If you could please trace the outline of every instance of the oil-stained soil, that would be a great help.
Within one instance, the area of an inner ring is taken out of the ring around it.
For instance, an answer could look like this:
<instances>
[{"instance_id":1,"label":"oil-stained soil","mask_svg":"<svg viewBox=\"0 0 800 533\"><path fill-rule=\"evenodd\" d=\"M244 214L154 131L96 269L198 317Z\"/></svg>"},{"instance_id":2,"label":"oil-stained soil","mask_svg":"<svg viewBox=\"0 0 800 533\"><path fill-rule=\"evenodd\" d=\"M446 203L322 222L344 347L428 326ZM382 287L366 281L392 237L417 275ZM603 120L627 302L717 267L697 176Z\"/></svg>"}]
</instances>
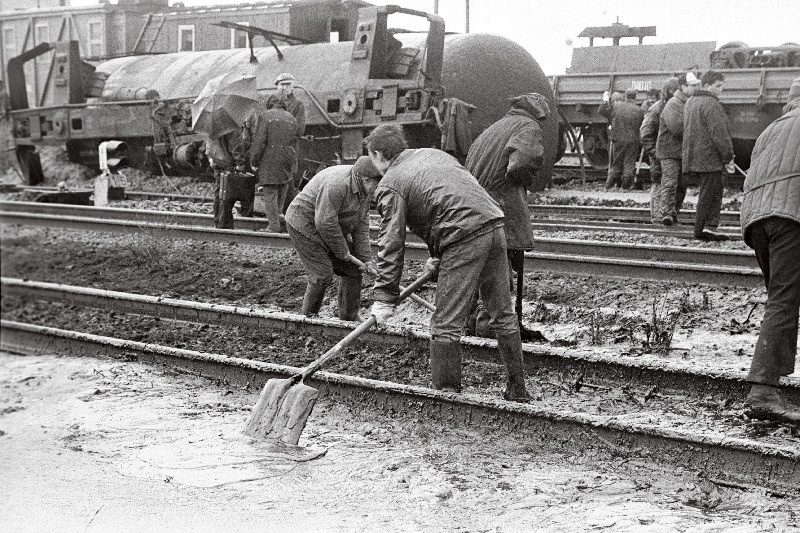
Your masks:
<instances>
[{"instance_id":1,"label":"oil-stained soil","mask_svg":"<svg viewBox=\"0 0 800 533\"><path fill-rule=\"evenodd\" d=\"M3 531L133 531L410 532L645 531L739 532L796 530L799 503L760 492L729 488L681 471L622 456L576 453L567 447L560 453L543 452L505 433L454 429L444 431L424 420L356 413L322 400L314 409L300 443L302 451L280 448L244 437L241 430L257 395L190 376L171 374L132 362L47 356L27 357L0 354L0 497L4 501L0 524Z\"/></svg>"}]
</instances>

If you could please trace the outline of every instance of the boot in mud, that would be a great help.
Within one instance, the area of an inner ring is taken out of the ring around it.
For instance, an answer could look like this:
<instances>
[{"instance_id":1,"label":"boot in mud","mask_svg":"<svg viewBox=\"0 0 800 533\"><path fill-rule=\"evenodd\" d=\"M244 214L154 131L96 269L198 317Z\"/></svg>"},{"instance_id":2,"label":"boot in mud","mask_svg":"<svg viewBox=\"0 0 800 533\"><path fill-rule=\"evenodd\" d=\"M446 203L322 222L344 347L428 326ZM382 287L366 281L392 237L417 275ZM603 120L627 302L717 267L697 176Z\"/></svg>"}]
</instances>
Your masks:
<instances>
[{"instance_id":1,"label":"boot in mud","mask_svg":"<svg viewBox=\"0 0 800 533\"><path fill-rule=\"evenodd\" d=\"M751 418L791 423L800 425L800 409L799 409L788 404L781 394L779 387L760 384L753 384L745 402L745 413Z\"/></svg>"},{"instance_id":2,"label":"boot in mud","mask_svg":"<svg viewBox=\"0 0 800 533\"><path fill-rule=\"evenodd\" d=\"M523 359L520 333L518 331L512 334L498 334L497 337L499 355L505 365L507 374L507 383L503 393L503 398L509 401L526 403L532 399L526 389L523 366Z\"/></svg>"},{"instance_id":3,"label":"boot in mud","mask_svg":"<svg viewBox=\"0 0 800 533\"><path fill-rule=\"evenodd\" d=\"M357 321L359 317L361 284L361 278L340 277L340 281L338 295L338 310L340 319L348 321Z\"/></svg>"},{"instance_id":4,"label":"boot in mud","mask_svg":"<svg viewBox=\"0 0 800 533\"><path fill-rule=\"evenodd\" d=\"M458 341L442 341L430 340L430 355L431 381L433 389L455 392L461 392L461 362L460 345Z\"/></svg>"},{"instance_id":5,"label":"boot in mud","mask_svg":"<svg viewBox=\"0 0 800 533\"><path fill-rule=\"evenodd\" d=\"M306 289L304 296L301 310L302 314L309 316L318 314L319 311L322 305L326 290L330 282L328 281L313 281L309 280Z\"/></svg>"}]
</instances>

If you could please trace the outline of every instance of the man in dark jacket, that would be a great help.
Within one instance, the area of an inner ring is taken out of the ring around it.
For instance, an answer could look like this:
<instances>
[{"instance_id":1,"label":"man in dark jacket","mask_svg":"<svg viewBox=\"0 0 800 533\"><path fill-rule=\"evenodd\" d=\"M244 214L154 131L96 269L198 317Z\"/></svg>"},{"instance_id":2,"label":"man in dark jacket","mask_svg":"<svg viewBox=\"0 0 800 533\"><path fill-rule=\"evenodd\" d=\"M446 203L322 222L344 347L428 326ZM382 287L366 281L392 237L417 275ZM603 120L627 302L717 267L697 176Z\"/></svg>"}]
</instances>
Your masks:
<instances>
[{"instance_id":1,"label":"man in dark jacket","mask_svg":"<svg viewBox=\"0 0 800 533\"><path fill-rule=\"evenodd\" d=\"M461 387L461 365L460 340L463 323L469 311L470 300L477 288L491 316L490 325L497 336L498 350L507 370L507 384L502 396L511 401L526 401L530 398L525 386L519 326L508 293L508 262L502 210L475 178L450 155L435 149L408 149L400 125L380 125L365 140L370 158L383 176L376 192L377 210L381 218L377 267L372 313L380 324L393 314L404 264L405 239L407 227L427 244L431 257L425 266L437 275L436 308L431 321L430 361L433 388L459 391Z\"/></svg>"},{"instance_id":2,"label":"man in dark jacket","mask_svg":"<svg viewBox=\"0 0 800 533\"><path fill-rule=\"evenodd\" d=\"M679 88L665 104L659 118L658 135L656 141L656 156L660 163L662 173L660 198L661 202L661 223L668 226L677 222L677 216L681 208L686 192L686 184L683 176L682 165L683 120L684 106L689 97L699 88L700 82L693 73L689 72L678 76Z\"/></svg>"},{"instance_id":3,"label":"man in dark jacket","mask_svg":"<svg viewBox=\"0 0 800 533\"><path fill-rule=\"evenodd\" d=\"M701 240L727 240L728 236L716 232L712 221L718 221L721 209L724 181L723 173L727 169L732 171L734 154L727 116L718 99L721 93L725 78L721 73L710 70L702 75L700 89L687 101L684 111L684 133L682 149L683 172L695 176L699 184L699 191L694 230L694 237Z\"/></svg>"},{"instance_id":4,"label":"man in dark jacket","mask_svg":"<svg viewBox=\"0 0 800 533\"><path fill-rule=\"evenodd\" d=\"M307 316L319 313L327 287L331 284L334 275L340 276L338 299L339 318L351 321L358 320L362 279L362 272L376 273L369 241L369 215L370 201L380 179L380 174L367 156L361 156L354 165L340 165L329 167L316 174L290 204L286 214L286 225L289 236L307 271L308 279L301 312Z\"/></svg>"},{"instance_id":5,"label":"man in dark jacket","mask_svg":"<svg viewBox=\"0 0 800 533\"><path fill-rule=\"evenodd\" d=\"M536 173L543 163L544 148L541 124L550 113L549 105L545 97L537 93L529 93L512 99L512 109L502 118L485 130L473 143L467 156L465 167L500 205L505 217L504 225L510 264L518 273L516 311L522 329L522 270L524 262L523 251L533 249L534 243L527 198L527 187L532 184Z\"/></svg>"},{"instance_id":6,"label":"man in dark jacket","mask_svg":"<svg viewBox=\"0 0 800 533\"><path fill-rule=\"evenodd\" d=\"M618 184L629 190L633 185L635 174L635 168L639 152L639 130L644 117L644 113L639 105L635 102L637 91L631 88L625 91L625 99L620 101L611 101L600 106L600 113L610 119L610 138L612 145L612 150L608 178L605 185L606 190Z\"/></svg>"},{"instance_id":7,"label":"man in dark jacket","mask_svg":"<svg viewBox=\"0 0 800 533\"><path fill-rule=\"evenodd\" d=\"M794 373L797 347L800 304L800 77L793 82L786 113L767 127L757 139L751 158L751 165L744 183L744 196L741 208L741 224L745 242L755 250L757 260L764 275L768 296L761 328L747 380L753 384L746 401L747 414L754 418L793 422L800 425L800 409L787 403L780 393L779 378Z\"/></svg>"},{"instance_id":8,"label":"man in dark jacket","mask_svg":"<svg viewBox=\"0 0 800 533\"><path fill-rule=\"evenodd\" d=\"M215 180L213 209L214 227L225 229L234 229L233 209L236 199L232 200L226 195L233 186L232 180L238 181L236 187L247 190L240 200L240 212L246 216L251 216L255 192L255 186L251 176L244 172L247 161L248 146L241 128L206 141L206 154L214 171ZM227 181L226 187L222 188L223 180Z\"/></svg>"},{"instance_id":9,"label":"man in dark jacket","mask_svg":"<svg viewBox=\"0 0 800 533\"><path fill-rule=\"evenodd\" d=\"M643 152L648 158L650 170L651 190L650 208L651 214L651 222L655 224L661 222L661 184L662 170L660 161L655 153L659 127L660 116L665 104L673 95L678 88L678 78L670 78L665 83L660 92L660 99L652 104L647 110L640 129L640 137Z\"/></svg>"},{"instance_id":10,"label":"man in dark jacket","mask_svg":"<svg viewBox=\"0 0 800 533\"><path fill-rule=\"evenodd\" d=\"M292 178L292 170L296 160L299 131L298 123L286 109L285 99L273 99L269 110L258 112L251 122L251 139L250 162L263 193L265 212L270 231L281 232L280 220L285 200Z\"/></svg>"}]
</instances>

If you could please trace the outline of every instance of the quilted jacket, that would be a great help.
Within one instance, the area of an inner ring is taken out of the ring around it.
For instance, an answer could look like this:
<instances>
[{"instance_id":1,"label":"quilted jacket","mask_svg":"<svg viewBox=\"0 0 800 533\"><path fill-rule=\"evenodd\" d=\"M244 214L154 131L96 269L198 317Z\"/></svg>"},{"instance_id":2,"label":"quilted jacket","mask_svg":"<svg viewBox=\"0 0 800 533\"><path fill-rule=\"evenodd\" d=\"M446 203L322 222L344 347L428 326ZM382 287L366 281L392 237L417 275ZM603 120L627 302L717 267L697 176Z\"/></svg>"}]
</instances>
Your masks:
<instances>
[{"instance_id":1,"label":"quilted jacket","mask_svg":"<svg viewBox=\"0 0 800 533\"><path fill-rule=\"evenodd\" d=\"M751 158L751 165L744 183L744 196L740 213L742 230L746 242L750 245L748 238L748 229L754 222L770 217L782 217L800 222L800 108L796 108L773 122L764 130L757 140Z\"/></svg>"}]
</instances>

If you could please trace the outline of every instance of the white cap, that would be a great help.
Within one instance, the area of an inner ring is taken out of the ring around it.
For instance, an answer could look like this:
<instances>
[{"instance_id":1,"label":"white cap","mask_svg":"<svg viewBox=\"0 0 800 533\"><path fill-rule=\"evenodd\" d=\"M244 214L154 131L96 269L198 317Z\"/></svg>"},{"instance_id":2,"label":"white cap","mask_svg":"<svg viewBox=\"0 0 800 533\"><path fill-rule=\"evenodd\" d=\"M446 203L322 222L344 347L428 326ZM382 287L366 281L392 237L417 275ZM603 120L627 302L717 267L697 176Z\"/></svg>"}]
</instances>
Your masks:
<instances>
[{"instance_id":1,"label":"white cap","mask_svg":"<svg viewBox=\"0 0 800 533\"><path fill-rule=\"evenodd\" d=\"M697 85L701 83L699 79L695 76L695 74L691 72L687 72L686 75L686 80L688 85Z\"/></svg>"}]
</instances>

